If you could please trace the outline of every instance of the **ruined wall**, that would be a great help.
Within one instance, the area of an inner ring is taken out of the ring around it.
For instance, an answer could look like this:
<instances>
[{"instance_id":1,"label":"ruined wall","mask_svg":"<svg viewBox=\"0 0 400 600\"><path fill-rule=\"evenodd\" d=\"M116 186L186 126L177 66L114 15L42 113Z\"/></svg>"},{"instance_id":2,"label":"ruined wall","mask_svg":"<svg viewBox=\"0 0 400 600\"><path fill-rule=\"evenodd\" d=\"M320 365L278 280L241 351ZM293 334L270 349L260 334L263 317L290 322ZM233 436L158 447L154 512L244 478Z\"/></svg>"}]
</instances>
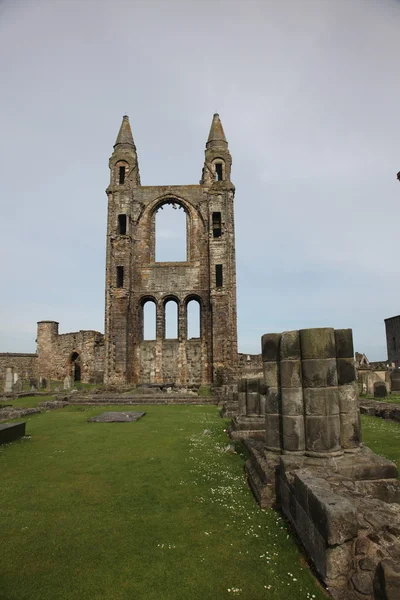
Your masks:
<instances>
[{"instance_id":1,"label":"ruined wall","mask_svg":"<svg viewBox=\"0 0 400 600\"><path fill-rule=\"evenodd\" d=\"M397 316L385 319L386 336L387 344L388 361L390 365L394 364L396 368L400 366L400 316Z\"/></svg>"},{"instance_id":2,"label":"ruined wall","mask_svg":"<svg viewBox=\"0 0 400 600\"><path fill-rule=\"evenodd\" d=\"M80 381L87 383L100 383L103 377L104 367L104 337L100 332L82 330L78 332L63 334L58 334L58 323L51 321L42 321L38 323L37 346L39 376L52 380L62 381L68 375L73 375L74 356L78 355L80 370Z\"/></svg>"},{"instance_id":3,"label":"ruined wall","mask_svg":"<svg viewBox=\"0 0 400 600\"><path fill-rule=\"evenodd\" d=\"M259 378L263 376L263 369L262 354L252 354L238 353L238 378Z\"/></svg>"},{"instance_id":4,"label":"ruined wall","mask_svg":"<svg viewBox=\"0 0 400 600\"><path fill-rule=\"evenodd\" d=\"M147 341L142 341L140 345L140 383L159 383L156 370L157 367L161 371L163 383L174 383L179 381L183 369L187 379L192 384L201 384L203 380L202 377L202 344L200 340L194 339L181 343L177 340Z\"/></svg>"},{"instance_id":5,"label":"ruined wall","mask_svg":"<svg viewBox=\"0 0 400 600\"><path fill-rule=\"evenodd\" d=\"M0 390L4 390L6 367L13 367L14 373L18 375L18 378L25 380L36 379L37 377L37 370L38 366L37 359L38 359L37 354L23 353L0 353Z\"/></svg>"},{"instance_id":6,"label":"ruined wall","mask_svg":"<svg viewBox=\"0 0 400 600\"><path fill-rule=\"evenodd\" d=\"M141 186L136 151L128 119L124 117L110 162L110 184L107 190L108 202L105 332L106 357L105 362L105 380L110 383L143 382L166 383L173 381L179 384L210 383L218 377L223 382L234 379L237 372L236 282L233 202L234 198L234 187L230 181L231 159L218 115L215 114L206 150L206 160L201 184L177 186ZM157 262L155 255L155 215L165 204L171 204L185 210L187 227L187 261L177 262ZM187 340L187 305L193 299L200 304L200 339ZM148 341L143 339L143 315L145 303L151 301L156 305L156 340ZM165 339L165 305L172 300L178 305L178 335L176 340ZM222 281L218 280L217 271L222 268ZM217 163L221 178L217 177Z\"/></svg>"}]
</instances>

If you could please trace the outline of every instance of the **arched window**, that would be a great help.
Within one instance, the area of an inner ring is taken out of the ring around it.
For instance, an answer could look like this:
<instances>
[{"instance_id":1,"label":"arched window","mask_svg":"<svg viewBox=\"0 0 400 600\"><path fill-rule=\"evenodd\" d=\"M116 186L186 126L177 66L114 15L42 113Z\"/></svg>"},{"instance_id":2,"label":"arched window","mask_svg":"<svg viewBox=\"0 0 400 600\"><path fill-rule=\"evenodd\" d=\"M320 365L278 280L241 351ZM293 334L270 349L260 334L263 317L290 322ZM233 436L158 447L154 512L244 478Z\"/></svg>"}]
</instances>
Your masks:
<instances>
[{"instance_id":1,"label":"arched window","mask_svg":"<svg viewBox=\"0 0 400 600\"><path fill-rule=\"evenodd\" d=\"M155 219L155 258L156 262L179 262L187 260L187 216L184 208L172 200L160 206L156 212Z\"/></svg>"},{"instance_id":2,"label":"arched window","mask_svg":"<svg viewBox=\"0 0 400 600\"><path fill-rule=\"evenodd\" d=\"M149 299L145 300L142 306L143 318L143 340L156 340L156 304L153 300Z\"/></svg>"},{"instance_id":3,"label":"arched window","mask_svg":"<svg viewBox=\"0 0 400 600\"><path fill-rule=\"evenodd\" d=\"M187 317L187 338L188 340L201 337L200 316L200 304L198 300L192 298L187 304L187 309L186 313Z\"/></svg>"},{"instance_id":4,"label":"arched window","mask_svg":"<svg viewBox=\"0 0 400 600\"><path fill-rule=\"evenodd\" d=\"M178 304L175 299L170 299L165 302L164 308L165 312L165 339L177 339L179 334L178 319Z\"/></svg>"}]
</instances>

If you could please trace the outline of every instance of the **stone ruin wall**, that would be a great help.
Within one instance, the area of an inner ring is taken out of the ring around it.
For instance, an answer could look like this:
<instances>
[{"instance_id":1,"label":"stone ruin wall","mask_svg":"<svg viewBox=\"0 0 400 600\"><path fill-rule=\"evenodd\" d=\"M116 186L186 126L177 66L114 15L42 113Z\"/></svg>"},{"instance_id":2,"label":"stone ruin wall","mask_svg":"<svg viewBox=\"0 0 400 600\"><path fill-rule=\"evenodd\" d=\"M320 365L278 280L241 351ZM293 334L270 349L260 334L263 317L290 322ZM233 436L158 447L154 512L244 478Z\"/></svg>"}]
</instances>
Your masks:
<instances>
[{"instance_id":1,"label":"stone ruin wall","mask_svg":"<svg viewBox=\"0 0 400 600\"><path fill-rule=\"evenodd\" d=\"M400 558L400 484L396 464L375 454L361 443L361 429L358 401L358 388L354 360L352 330L321 328L263 335L262 348L264 368L264 387L259 383L257 391L251 380L243 380L238 402L241 411L231 430L235 437L244 437L249 454L246 470L251 489L262 507L279 506L299 537L319 575L337 600L399 600L400 576L398 569ZM259 440L260 432L251 427L254 418L259 427L261 416L260 406L265 405L265 423L263 439Z\"/></svg>"},{"instance_id":2,"label":"stone ruin wall","mask_svg":"<svg viewBox=\"0 0 400 600\"><path fill-rule=\"evenodd\" d=\"M78 332L58 334L58 322L43 321L38 323L37 349L38 353L38 375L50 380L63 381L66 376L72 374L72 356L74 352L80 356L81 372L81 382L86 383L102 383L104 371L104 337L100 332L82 330Z\"/></svg>"},{"instance_id":3,"label":"stone ruin wall","mask_svg":"<svg viewBox=\"0 0 400 600\"><path fill-rule=\"evenodd\" d=\"M38 357L37 354L29 353L0 353L0 390L4 389L5 385L5 380L6 368L10 367L13 368L13 373L17 375L19 379L26 381L35 380L36 382L38 375L38 365L37 361Z\"/></svg>"},{"instance_id":4,"label":"stone ruin wall","mask_svg":"<svg viewBox=\"0 0 400 600\"><path fill-rule=\"evenodd\" d=\"M259 378L263 376L263 369L262 354L256 354L238 353L238 379L245 378Z\"/></svg>"}]
</instances>

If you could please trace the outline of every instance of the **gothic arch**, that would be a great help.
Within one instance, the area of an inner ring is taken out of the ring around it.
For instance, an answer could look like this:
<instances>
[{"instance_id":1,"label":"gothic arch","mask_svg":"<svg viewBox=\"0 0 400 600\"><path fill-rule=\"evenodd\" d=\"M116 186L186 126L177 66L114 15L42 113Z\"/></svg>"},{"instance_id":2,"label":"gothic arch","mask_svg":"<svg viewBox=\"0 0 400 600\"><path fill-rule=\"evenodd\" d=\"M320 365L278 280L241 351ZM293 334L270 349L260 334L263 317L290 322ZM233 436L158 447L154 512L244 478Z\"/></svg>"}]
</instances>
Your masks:
<instances>
[{"instance_id":1,"label":"gothic arch","mask_svg":"<svg viewBox=\"0 0 400 600\"><path fill-rule=\"evenodd\" d=\"M155 220L157 211L165 204L175 204L182 207L186 214L186 243L187 253L186 262L190 262L199 259L198 239L203 236L206 230L206 224L199 210L191 203L184 198L177 195L169 193L155 198L145 209L139 218L138 226L141 230L145 243L147 263L155 263Z\"/></svg>"}]
</instances>

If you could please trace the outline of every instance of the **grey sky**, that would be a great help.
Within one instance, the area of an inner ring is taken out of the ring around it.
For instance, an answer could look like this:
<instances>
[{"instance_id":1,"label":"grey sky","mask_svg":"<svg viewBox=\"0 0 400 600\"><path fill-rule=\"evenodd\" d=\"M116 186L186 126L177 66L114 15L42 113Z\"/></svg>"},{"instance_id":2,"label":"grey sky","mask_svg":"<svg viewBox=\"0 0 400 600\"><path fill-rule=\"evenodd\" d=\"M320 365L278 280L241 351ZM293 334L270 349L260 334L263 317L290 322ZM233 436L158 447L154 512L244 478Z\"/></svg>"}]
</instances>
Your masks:
<instances>
[{"instance_id":1,"label":"grey sky","mask_svg":"<svg viewBox=\"0 0 400 600\"><path fill-rule=\"evenodd\" d=\"M125 0L1 0L0 5L1 140L0 265L0 351L34 351L37 319L60 320L60 332L103 328L106 207L105 189L109 178L108 161L123 114L129 114L138 153L143 185L199 183L211 115L219 111L233 158L232 178L236 186L236 216L239 350L258 353L261 333L311 326L353 327L357 350L366 352L372 360L386 357L383 319L400 313L399 242L400 188L395 176L400 167L400 2L396 0Z\"/></svg>"}]
</instances>

